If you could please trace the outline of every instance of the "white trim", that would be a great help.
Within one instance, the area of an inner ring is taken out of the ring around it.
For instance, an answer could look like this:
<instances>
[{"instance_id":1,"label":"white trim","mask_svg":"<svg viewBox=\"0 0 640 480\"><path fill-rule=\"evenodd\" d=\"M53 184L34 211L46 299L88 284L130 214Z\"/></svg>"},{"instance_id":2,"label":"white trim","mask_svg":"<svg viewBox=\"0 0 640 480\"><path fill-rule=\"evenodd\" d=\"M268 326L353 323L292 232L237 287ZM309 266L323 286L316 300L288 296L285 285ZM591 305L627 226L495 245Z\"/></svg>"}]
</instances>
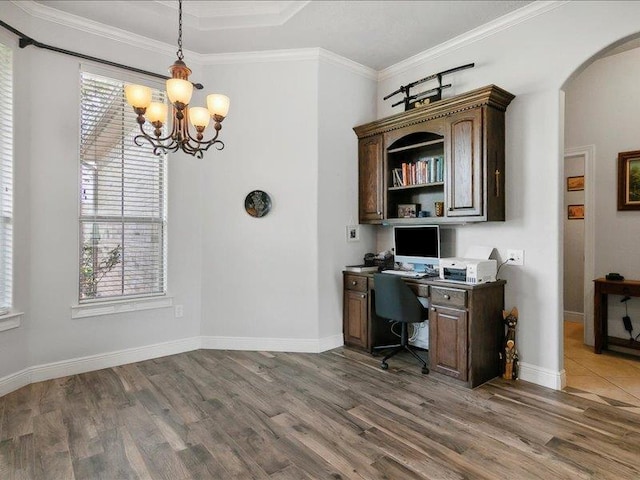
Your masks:
<instances>
[{"instance_id":1,"label":"white trim","mask_svg":"<svg viewBox=\"0 0 640 480\"><path fill-rule=\"evenodd\" d=\"M334 349L340 347L344 345L344 337L342 333L328 337L320 338L318 341L318 353Z\"/></svg>"},{"instance_id":2,"label":"white trim","mask_svg":"<svg viewBox=\"0 0 640 480\"><path fill-rule=\"evenodd\" d=\"M594 144L584 146L574 147L565 149L564 158L575 156L584 156L584 173L585 181L584 202L585 208L584 231L584 263L583 306L584 342L588 345L594 345L593 318L593 304L595 269L595 211L596 207L595 192L595 157L596 153Z\"/></svg>"},{"instance_id":3,"label":"white trim","mask_svg":"<svg viewBox=\"0 0 640 480\"><path fill-rule=\"evenodd\" d=\"M540 15L559 7L570 2L565 1L536 1L467 32L427 50L406 59L380 71L378 75L378 82L397 75L461 48L469 45Z\"/></svg>"},{"instance_id":4,"label":"white trim","mask_svg":"<svg viewBox=\"0 0 640 480\"><path fill-rule=\"evenodd\" d=\"M520 379L526 381L542 386L557 390L562 390L566 385L566 373L564 369L560 371L555 371L534 365L521 362L518 363L519 377Z\"/></svg>"},{"instance_id":5,"label":"white trim","mask_svg":"<svg viewBox=\"0 0 640 480\"><path fill-rule=\"evenodd\" d=\"M0 397L32 383L83 373L166 356L196 350L200 347L200 337L192 337L173 341L88 356L30 367L13 374L0 378Z\"/></svg>"},{"instance_id":6,"label":"white trim","mask_svg":"<svg viewBox=\"0 0 640 480\"><path fill-rule=\"evenodd\" d=\"M343 345L343 338L341 334L319 339L302 339L280 338L238 337L214 336L205 336L201 337L201 349L229 350L265 351L284 352L319 353Z\"/></svg>"},{"instance_id":7,"label":"white trim","mask_svg":"<svg viewBox=\"0 0 640 480\"><path fill-rule=\"evenodd\" d=\"M13 312L0 316L0 332L20 327L22 319L22 316L25 314L22 312Z\"/></svg>"},{"instance_id":8,"label":"white trim","mask_svg":"<svg viewBox=\"0 0 640 480\"><path fill-rule=\"evenodd\" d=\"M348 70L365 78L377 81L378 73L376 70L351 60L347 58L324 49L320 48L319 51L319 60L345 69Z\"/></svg>"},{"instance_id":9,"label":"white trim","mask_svg":"<svg viewBox=\"0 0 640 480\"><path fill-rule=\"evenodd\" d=\"M340 67L359 75L372 80L377 80L378 74L376 70L329 51L322 48L302 48L298 49L288 49L244 52L228 53L206 54L200 56L201 65L220 65L254 63L263 63L301 61L311 60L312 61L320 61Z\"/></svg>"},{"instance_id":10,"label":"white trim","mask_svg":"<svg viewBox=\"0 0 640 480\"><path fill-rule=\"evenodd\" d=\"M121 29L98 22L79 16L55 9L44 4L38 3L32 0L11 0L12 3L31 16L63 26L68 27L111 40L125 43L131 46L162 54L173 56L175 55L175 46L155 40ZM197 63L201 55L195 52L184 49L185 57ZM28 35L35 36L35 32L23 32Z\"/></svg>"},{"instance_id":11,"label":"white trim","mask_svg":"<svg viewBox=\"0 0 640 480\"><path fill-rule=\"evenodd\" d=\"M0 397L17 390L32 383L30 369L24 369L20 371L12 374L11 374L0 379Z\"/></svg>"},{"instance_id":12,"label":"white trim","mask_svg":"<svg viewBox=\"0 0 640 480\"><path fill-rule=\"evenodd\" d=\"M164 297L153 297L97 302L75 305L71 307L71 317L75 319L128 312L173 307L173 297L162 296Z\"/></svg>"},{"instance_id":13,"label":"white trim","mask_svg":"<svg viewBox=\"0 0 640 480\"><path fill-rule=\"evenodd\" d=\"M300 49L293 49L275 50L229 53L221 53L201 55L200 58L201 65L219 65L248 63L257 63L287 61L293 61L316 60L319 58L319 48L302 48Z\"/></svg>"},{"instance_id":14,"label":"white trim","mask_svg":"<svg viewBox=\"0 0 640 480\"><path fill-rule=\"evenodd\" d=\"M579 323L583 324L584 322L584 313L569 311L564 310L564 321L569 322L575 323Z\"/></svg>"}]
</instances>

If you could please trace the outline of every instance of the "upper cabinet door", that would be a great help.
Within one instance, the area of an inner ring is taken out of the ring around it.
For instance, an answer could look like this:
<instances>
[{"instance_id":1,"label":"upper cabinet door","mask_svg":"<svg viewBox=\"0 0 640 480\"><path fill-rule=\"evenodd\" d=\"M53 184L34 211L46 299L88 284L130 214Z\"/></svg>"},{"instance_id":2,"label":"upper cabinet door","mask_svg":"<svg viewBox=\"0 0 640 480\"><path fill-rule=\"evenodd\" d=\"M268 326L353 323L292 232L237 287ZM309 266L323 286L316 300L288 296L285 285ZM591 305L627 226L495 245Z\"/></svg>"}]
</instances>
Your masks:
<instances>
[{"instance_id":1,"label":"upper cabinet door","mask_svg":"<svg viewBox=\"0 0 640 480\"><path fill-rule=\"evenodd\" d=\"M483 190L482 125L482 107L462 112L448 116L448 137L445 141L445 153L447 173L446 178L446 188L447 192L446 213L447 217L480 216L484 214L483 204L484 194Z\"/></svg>"},{"instance_id":2,"label":"upper cabinet door","mask_svg":"<svg viewBox=\"0 0 640 480\"><path fill-rule=\"evenodd\" d=\"M383 165L383 138L381 134L369 137L363 138L359 140L359 223L382 223L384 206L383 199L384 190Z\"/></svg>"}]
</instances>

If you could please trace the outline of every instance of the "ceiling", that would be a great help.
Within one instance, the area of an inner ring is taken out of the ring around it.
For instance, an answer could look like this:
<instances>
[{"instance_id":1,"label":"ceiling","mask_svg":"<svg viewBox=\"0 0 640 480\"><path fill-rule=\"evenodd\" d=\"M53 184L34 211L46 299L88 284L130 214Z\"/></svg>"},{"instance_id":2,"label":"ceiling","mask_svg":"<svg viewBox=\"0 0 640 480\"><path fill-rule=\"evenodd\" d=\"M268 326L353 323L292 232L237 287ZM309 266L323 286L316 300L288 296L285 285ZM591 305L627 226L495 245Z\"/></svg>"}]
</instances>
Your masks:
<instances>
[{"instance_id":1,"label":"ceiling","mask_svg":"<svg viewBox=\"0 0 640 480\"><path fill-rule=\"evenodd\" d=\"M319 0L305 1L207 1L185 0L183 6L183 49L201 54L230 53L320 47L377 70L381 70L531 3L530 1L381 1L323 1ZM177 1L162 0L132 1L91 1L37 0L37 4L123 30L174 46L177 42Z\"/></svg>"}]
</instances>

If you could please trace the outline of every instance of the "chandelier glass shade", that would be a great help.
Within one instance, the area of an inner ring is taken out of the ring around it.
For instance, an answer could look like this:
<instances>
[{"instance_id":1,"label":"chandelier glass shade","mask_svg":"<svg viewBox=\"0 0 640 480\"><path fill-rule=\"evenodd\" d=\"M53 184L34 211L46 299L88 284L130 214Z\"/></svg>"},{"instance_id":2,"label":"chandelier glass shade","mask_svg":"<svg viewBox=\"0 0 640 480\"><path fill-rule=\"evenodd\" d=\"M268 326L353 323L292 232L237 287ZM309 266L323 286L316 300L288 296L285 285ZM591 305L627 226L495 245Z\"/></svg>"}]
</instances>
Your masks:
<instances>
[{"instance_id":1,"label":"chandelier glass shade","mask_svg":"<svg viewBox=\"0 0 640 480\"><path fill-rule=\"evenodd\" d=\"M166 82L166 91L171 107L170 113L168 104L152 101L152 91L149 87L132 84L125 86L126 101L132 106L136 114L141 133L135 137L134 141L139 146L146 142L150 143L156 155L169 152L174 152L180 149L189 154L202 159L204 152L214 144L219 151L224 147L224 143L218 139L222 122L228 113L230 101L228 96L220 94L211 94L207 96L207 107L189 107L194 86L189 80L189 76L192 72L183 61L182 42L182 0L179 0L179 29L177 59L169 69L171 76ZM204 140L204 132L212 119L214 132L212 139ZM165 136L162 128L167 124L169 113L171 118L171 128ZM153 133L148 133L143 126L148 122L153 128ZM189 124L193 126L195 133L190 129Z\"/></svg>"}]
</instances>

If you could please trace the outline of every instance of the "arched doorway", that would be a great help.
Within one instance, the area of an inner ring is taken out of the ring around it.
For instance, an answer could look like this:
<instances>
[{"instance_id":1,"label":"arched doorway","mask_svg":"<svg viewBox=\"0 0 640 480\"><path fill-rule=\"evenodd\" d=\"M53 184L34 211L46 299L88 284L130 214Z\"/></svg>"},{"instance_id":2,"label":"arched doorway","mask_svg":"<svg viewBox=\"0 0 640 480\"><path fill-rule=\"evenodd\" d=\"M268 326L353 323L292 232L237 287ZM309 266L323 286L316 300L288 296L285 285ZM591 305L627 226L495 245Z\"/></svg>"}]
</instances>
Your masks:
<instances>
[{"instance_id":1,"label":"arched doorway","mask_svg":"<svg viewBox=\"0 0 640 480\"><path fill-rule=\"evenodd\" d=\"M593 354L593 295L592 280L613 271L618 271L628 278L640 279L640 258L637 247L637 240L640 236L640 212L622 212L617 210L617 156L620 151L640 150L640 121L636 112L640 104L640 87L634 79L640 74L640 41L633 39L607 48L593 58L563 85L565 96L565 148L569 154L564 157L568 160L580 154L581 145L593 145L593 171L585 174L585 211L584 228L586 244L583 248L585 261L584 286L584 323L579 327L571 323L564 323L564 364L567 380L566 391L599 401L640 411L640 352L624 349L599 355ZM640 298L621 303L622 297L612 296L609 301L609 335L621 338L629 338L629 333L625 330L622 318L628 312L633 324L632 337L640 334ZM565 219L564 238L564 282L576 282L568 278L573 265L566 263L570 257L579 262L580 252L571 251L572 242L567 240L575 236L574 227ZM563 197L568 195L567 173L563 181ZM565 311L569 299L565 288ZM570 213L564 210L563 214L566 219Z\"/></svg>"}]
</instances>

